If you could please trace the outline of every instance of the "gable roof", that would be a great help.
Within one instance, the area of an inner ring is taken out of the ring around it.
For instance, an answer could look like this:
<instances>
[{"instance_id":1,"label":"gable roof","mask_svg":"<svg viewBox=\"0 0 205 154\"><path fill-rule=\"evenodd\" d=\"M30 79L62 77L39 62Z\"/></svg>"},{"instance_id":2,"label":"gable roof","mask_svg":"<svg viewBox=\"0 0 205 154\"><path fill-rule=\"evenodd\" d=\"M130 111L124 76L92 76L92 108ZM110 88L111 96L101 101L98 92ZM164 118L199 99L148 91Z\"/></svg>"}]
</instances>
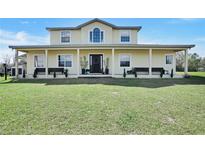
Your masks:
<instances>
[{"instance_id":1,"label":"gable roof","mask_svg":"<svg viewBox=\"0 0 205 154\"><path fill-rule=\"evenodd\" d=\"M83 27L95 22L98 22L106 25L113 28L114 29L130 29L139 31L141 28L141 26L117 26L108 22L102 20L97 18L96 18L94 19L93 19L89 21L79 25L75 27L48 27L45 29L49 31L62 30L77 30L82 28Z\"/></svg>"}]
</instances>

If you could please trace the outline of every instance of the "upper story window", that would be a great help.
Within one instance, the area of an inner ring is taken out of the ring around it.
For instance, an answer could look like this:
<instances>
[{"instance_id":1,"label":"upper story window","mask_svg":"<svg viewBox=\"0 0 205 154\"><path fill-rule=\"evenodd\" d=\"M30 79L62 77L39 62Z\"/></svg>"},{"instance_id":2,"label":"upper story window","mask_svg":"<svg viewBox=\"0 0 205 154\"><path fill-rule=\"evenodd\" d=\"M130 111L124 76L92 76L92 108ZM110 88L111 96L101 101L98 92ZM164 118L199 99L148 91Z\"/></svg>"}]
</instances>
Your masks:
<instances>
[{"instance_id":1,"label":"upper story window","mask_svg":"<svg viewBox=\"0 0 205 154\"><path fill-rule=\"evenodd\" d=\"M34 67L44 67L44 55L35 55L34 58Z\"/></svg>"},{"instance_id":2,"label":"upper story window","mask_svg":"<svg viewBox=\"0 0 205 154\"><path fill-rule=\"evenodd\" d=\"M68 31L62 31L61 34L61 43L70 43L70 32Z\"/></svg>"},{"instance_id":3,"label":"upper story window","mask_svg":"<svg viewBox=\"0 0 205 154\"><path fill-rule=\"evenodd\" d=\"M172 64L173 62L173 55L166 55L166 64Z\"/></svg>"},{"instance_id":4,"label":"upper story window","mask_svg":"<svg viewBox=\"0 0 205 154\"><path fill-rule=\"evenodd\" d=\"M72 63L73 59L72 61L72 55L58 55L58 66L61 67L72 67Z\"/></svg>"},{"instance_id":5,"label":"upper story window","mask_svg":"<svg viewBox=\"0 0 205 154\"><path fill-rule=\"evenodd\" d=\"M92 32L91 30L89 36L90 40L89 38L90 42L95 43L100 43L104 41L104 32L102 31L98 28L94 28Z\"/></svg>"},{"instance_id":6,"label":"upper story window","mask_svg":"<svg viewBox=\"0 0 205 154\"><path fill-rule=\"evenodd\" d=\"M123 31L122 33L121 31L120 42L123 43L129 43L130 41L130 32L128 31Z\"/></svg>"}]
</instances>

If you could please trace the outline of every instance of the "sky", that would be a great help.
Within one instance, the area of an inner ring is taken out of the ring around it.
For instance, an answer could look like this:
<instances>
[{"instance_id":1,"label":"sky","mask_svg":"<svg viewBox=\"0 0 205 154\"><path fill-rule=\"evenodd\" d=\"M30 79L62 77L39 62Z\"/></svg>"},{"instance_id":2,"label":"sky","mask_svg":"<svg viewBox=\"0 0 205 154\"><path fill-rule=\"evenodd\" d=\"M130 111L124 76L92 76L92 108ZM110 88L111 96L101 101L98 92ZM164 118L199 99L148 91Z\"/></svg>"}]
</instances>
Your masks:
<instances>
[{"instance_id":1,"label":"sky","mask_svg":"<svg viewBox=\"0 0 205 154\"><path fill-rule=\"evenodd\" d=\"M201 56L205 57L205 18L144 18L99 18L116 25L121 26L142 26L142 28L138 34L138 43L149 44L194 44L197 46L191 50L192 53L196 52ZM76 26L92 19L88 18L0 18L0 58L7 54L13 55L15 53L7 47L10 45L36 45L49 44L49 32L44 28L49 27L67 27Z\"/></svg>"}]
</instances>

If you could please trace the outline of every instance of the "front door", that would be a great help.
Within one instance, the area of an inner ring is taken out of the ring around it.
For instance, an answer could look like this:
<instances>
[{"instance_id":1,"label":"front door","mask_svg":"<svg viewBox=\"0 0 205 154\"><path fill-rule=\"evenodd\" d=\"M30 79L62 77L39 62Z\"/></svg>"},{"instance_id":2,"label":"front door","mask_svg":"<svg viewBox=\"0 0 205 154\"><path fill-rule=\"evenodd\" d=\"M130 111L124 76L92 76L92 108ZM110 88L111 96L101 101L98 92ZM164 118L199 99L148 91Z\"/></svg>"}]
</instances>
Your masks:
<instances>
[{"instance_id":1,"label":"front door","mask_svg":"<svg viewBox=\"0 0 205 154\"><path fill-rule=\"evenodd\" d=\"M103 64L102 66L103 59L103 55L101 54L94 54L90 55L90 73L102 73L102 68Z\"/></svg>"}]
</instances>

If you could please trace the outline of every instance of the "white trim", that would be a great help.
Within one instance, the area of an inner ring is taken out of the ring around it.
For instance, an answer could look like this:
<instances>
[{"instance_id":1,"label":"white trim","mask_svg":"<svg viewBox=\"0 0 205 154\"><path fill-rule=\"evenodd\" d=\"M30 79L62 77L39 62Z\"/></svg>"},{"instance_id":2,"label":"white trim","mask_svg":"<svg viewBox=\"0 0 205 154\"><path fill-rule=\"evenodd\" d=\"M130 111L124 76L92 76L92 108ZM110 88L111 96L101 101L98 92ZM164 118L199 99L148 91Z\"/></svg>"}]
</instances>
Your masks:
<instances>
[{"instance_id":1,"label":"white trim","mask_svg":"<svg viewBox=\"0 0 205 154\"><path fill-rule=\"evenodd\" d=\"M15 73L17 80L18 78L18 50L15 49L15 72L16 74Z\"/></svg>"},{"instance_id":2,"label":"white trim","mask_svg":"<svg viewBox=\"0 0 205 154\"><path fill-rule=\"evenodd\" d=\"M64 31L60 31L60 44L71 44L71 31L69 30L62 30ZM69 42L62 42L61 37L62 32L69 32L70 40Z\"/></svg>"},{"instance_id":3,"label":"white trim","mask_svg":"<svg viewBox=\"0 0 205 154\"><path fill-rule=\"evenodd\" d=\"M124 30L120 30L120 34L119 41L120 44L128 44L132 42L131 37L131 30ZM121 37L123 32L124 32L127 31L129 34L130 39L129 42L121 42Z\"/></svg>"},{"instance_id":4,"label":"white trim","mask_svg":"<svg viewBox=\"0 0 205 154\"><path fill-rule=\"evenodd\" d=\"M115 72L115 50L116 49L112 48L112 54L111 52L112 58L112 64L111 62L112 66L111 65L112 68L112 78L114 76Z\"/></svg>"},{"instance_id":5,"label":"white trim","mask_svg":"<svg viewBox=\"0 0 205 154\"><path fill-rule=\"evenodd\" d=\"M77 56L77 62L76 60L77 66L77 76L81 75L80 74L80 49L77 49L77 54L76 58Z\"/></svg>"},{"instance_id":6,"label":"white trim","mask_svg":"<svg viewBox=\"0 0 205 154\"><path fill-rule=\"evenodd\" d=\"M34 68L45 68L45 54L34 54L33 57L33 64ZM35 67L35 56L43 56L43 67Z\"/></svg>"},{"instance_id":7,"label":"white trim","mask_svg":"<svg viewBox=\"0 0 205 154\"><path fill-rule=\"evenodd\" d=\"M48 50L46 48L45 53L45 72L47 78L48 75Z\"/></svg>"},{"instance_id":8,"label":"white trim","mask_svg":"<svg viewBox=\"0 0 205 154\"><path fill-rule=\"evenodd\" d=\"M187 49L183 52L185 52L185 56L184 61L185 59L184 66L184 70L185 76L188 72L188 49Z\"/></svg>"},{"instance_id":9,"label":"white trim","mask_svg":"<svg viewBox=\"0 0 205 154\"><path fill-rule=\"evenodd\" d=\"M128 48L112 47L101 47L103 48L97 47L88 47L90 48L82 47L77 47L73 48L42 48L34 49L36 48L24 49L17 49L22 52L33 51L40 51L48 49L49 50L75 50L79 49L83 50L81 49L92 50L94 49L99 50L108 49L113 50L111 49L115 48L115 50L123 50L121 49L130 50L138 50L145 49L143 50L148 50L151 48L132 48L128 47ZM172 51L174 52L178 52L186 50L185 48L152 48L154 50L179 50L177 51Z\"/></svg>"},{"instance_id":10,"label":"white trim","mask_svg":"<svg viewBox=\"0 0 205 154\"><path fill-rule=\"evenodd\" d=\"M88 29L88 43L91 44L104 44L105 42L105 30L103 30L99 27L97 26L92 27L89 31ZM92 32L92 40L93 38L93 30L96 28L100 29L100 41L101 41L101 32L103 32L103 41L101 42L94 42L90 42L90 32Z\"/></svg>"},{"instance_id":11,"label":"white trim","mask_svg":"<svg viewBox=\"0 0 205 154\"><path fill-rule=\"evenodd\" d=\"M149 57L148 55L149 59L149 76L152 76L152 51L153 51L151 47L149 50Z\"/></svg>"},{"instance_id":12,"label":"white trim","mask_svg":"<svg viewBox=\"0 0 205 154\"><path fill-rule=\"evenodd\" d=\"M132 54L130 53L119 53L118 62L119 67L122 68L132 68ZM120 57L123 55L130 56L130 66L128 67L123 67L125 66L121 67L120 64Z\"/></svg>"},{"instance_id":13,"label":"white trim","mask_svg":"<svg viewBox=\"0 0 205 154\"><path fill-rule=\"evenodd\" d=\"M65 53L63 54L58 54L56 55L57 57L57 67L60 68L66 68L68 69L71 68L69 69L73 68L73 54L69 54ZM60 55L67 55L71 56L71 67L63 67L59 66L58 60L58 56Z\"/></svg>"}]
</instances>

